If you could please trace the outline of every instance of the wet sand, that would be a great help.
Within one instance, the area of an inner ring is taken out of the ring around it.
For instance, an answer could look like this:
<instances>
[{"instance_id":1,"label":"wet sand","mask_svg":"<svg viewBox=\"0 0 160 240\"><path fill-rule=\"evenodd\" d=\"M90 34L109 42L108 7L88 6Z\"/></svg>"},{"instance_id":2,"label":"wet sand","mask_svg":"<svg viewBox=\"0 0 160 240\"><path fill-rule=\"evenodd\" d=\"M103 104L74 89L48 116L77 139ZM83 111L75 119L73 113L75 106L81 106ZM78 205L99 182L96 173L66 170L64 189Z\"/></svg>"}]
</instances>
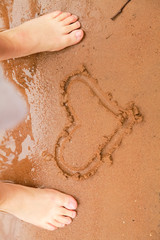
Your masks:
<instances>
[{"instance_id":1,"label":"wet sand","mask_svg":"<svg viewBox=\"0 0 160 240\"><path fill-rule=\"evenodd\" d=\"M78 15L86 35L84 40L79 44L56 53L42 53L19 59L11 60L2 63L4 77L13 83L28 102L29 112L25 120L14 129L0 134L0 179L11 181L29 186L54 188L74 196L79 201L78 215L71 225L53 232L46 231L20 221L5 213L0 213L0 239L5 240L54 240L66 239L87 240L146 240L150 239L156 240L160 239L160 187L159 183L160 171L159 163L160 157L159 145L160 139L159 123L160 117L160 90L160 61L159 40L160 36L159 23L159 18L160 5L158 0L131 0L116 19L111 20L124 4L126 0L78 1L57 1L47 0L35 1L7 0L0 3L1 28L5 29L16 26L29 19L51 11L59 9L71 12Z\"/></svg>"}]
</instances>

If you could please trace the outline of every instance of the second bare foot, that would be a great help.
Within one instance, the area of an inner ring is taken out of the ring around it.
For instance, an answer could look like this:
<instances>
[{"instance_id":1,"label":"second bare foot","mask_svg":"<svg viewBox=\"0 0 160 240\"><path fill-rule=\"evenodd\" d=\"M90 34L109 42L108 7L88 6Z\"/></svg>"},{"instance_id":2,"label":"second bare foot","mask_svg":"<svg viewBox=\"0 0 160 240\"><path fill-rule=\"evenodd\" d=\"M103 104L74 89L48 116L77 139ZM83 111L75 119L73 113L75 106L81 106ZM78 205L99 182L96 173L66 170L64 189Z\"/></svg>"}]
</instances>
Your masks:
<instances>
[{"instance_id":1,"label":"second bare foot","mask_svg":"<svg viewBox=\"0 0 160 240\"><path fill-rule=\"evenodd\" d=\"M67 195L55 190L49 189L40 189L32 188L14 184L0 183L0 187L2 192L3 198L0 202L0 210L7 212L26 222L30 223L42 228L53 231L58 228L61 228L71 223L72 219L76 217L76 213L77 203L75 199L71 196Z\"/></svg>"},{"instance_id":2,"label":"second bare foot","mask_svg":"<svg viewBox=\"0 0 160 240\"><path fill-rule=\"evenodd\" d=\"M24 56L39 52L50 51L58 51L67 47L78 43L83 39L84 33L82 29L80 29L81 25L79 21L77 16L72 14L68 12L55 11L55 12L50 13L34 19L28 21L17 27L3 32L1 35L3 38L3 35L13 42L14 42L15 48L14 53L17 57Z\"/></svg>"}]
</instances>

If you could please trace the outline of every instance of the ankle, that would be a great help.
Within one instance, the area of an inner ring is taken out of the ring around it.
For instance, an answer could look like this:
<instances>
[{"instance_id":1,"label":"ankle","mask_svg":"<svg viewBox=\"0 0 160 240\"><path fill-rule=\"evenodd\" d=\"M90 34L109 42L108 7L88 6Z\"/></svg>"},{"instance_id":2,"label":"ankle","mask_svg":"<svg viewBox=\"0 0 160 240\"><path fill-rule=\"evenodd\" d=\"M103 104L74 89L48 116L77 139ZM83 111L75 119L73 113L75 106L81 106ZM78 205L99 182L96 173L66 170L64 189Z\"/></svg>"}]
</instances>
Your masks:
<instances>
[{"instance_id":1,"label":"ankle","mask_svg":"<svg viewBox=\"0 0 160 240\"><path fill-rule=\"evenodd\" d=\"M20 191L19 186L22 187L19 185L7 183L0 183L0 211L2 211L7 212L12 214L12 211L17 203L16 200L17 202L17 195L18 195Z\"/></svg>"},{"instance_id":2,"label":"ankle","mask_svg":"<svg viewBox=\"0 0 160 240\"><path fill-rule=\"evenodd\" d=\"M14 57L19 55L22 50L22 46L21 45L23 44L20 44L19 37L17 33L18 32L13 29L10 29L0 33L0 35L1 45L3 46L2 57L1 55L2 60L4 59L8 59L8 56L10 56L10 58Z\"/></svg>"}]
</instances>

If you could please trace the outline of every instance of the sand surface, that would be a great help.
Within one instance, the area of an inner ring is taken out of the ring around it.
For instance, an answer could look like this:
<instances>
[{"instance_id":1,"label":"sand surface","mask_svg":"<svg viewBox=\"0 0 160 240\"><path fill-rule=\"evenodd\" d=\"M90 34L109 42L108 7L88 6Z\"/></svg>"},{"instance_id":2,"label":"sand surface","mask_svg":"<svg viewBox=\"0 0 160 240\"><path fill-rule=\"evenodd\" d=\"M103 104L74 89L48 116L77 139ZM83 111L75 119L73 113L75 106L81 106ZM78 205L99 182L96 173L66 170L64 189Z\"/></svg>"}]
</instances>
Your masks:
<instances>
[{"instance_id":1,"label":"sand surface","mask_svg":"<svg viewBox=\"0 0 160 240\"><path fill-rule=\"evenodd\" d=\"M29 186L55 188L74 196L79 201L78 215L71 225L54 232L49 232L22 222L5 213L0 213L0 240L7 240L97 240L160 240L160 186L159 182L160 172L160 54L160 0L131 0L120 15L113 20L111 19L125 3L125 0L73 0L38 0L2 0L0 4L0 26L2 30L14 27L29 19L54 10L70 11L79 16L86 35L84 40L79 44L56 53L43 53L19 59L2 62L1 76L15 84L28 103L29 112L25 120L13 130L0 133L0 179L11 181Z\"/></svg>"}]
</instances>

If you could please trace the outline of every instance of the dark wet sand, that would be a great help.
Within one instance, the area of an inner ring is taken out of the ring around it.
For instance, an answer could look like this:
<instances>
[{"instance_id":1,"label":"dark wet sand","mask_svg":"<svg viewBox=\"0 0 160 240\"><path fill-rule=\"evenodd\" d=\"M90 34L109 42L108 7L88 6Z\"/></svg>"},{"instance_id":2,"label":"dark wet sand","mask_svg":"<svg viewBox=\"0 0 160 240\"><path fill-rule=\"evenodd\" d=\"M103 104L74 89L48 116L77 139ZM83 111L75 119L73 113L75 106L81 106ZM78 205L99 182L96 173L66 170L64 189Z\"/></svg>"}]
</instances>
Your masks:
<instances>
[{"instance_id":1,"label":"dark wet sand","mask_svg":"<svg viewBox=\"0 0 160 240\"><path fill-rule=\"evenodd\" d=\"M160 61L159 40L160 36L159 23L160 19L159 15L160 5L158 0L131 0L121 14L114 21L110 20L124 4L125 0L80 1L35 1L35 4L28 0L23 1L19 0L8 0L0 2L1 27L5 29L19 24L38 15L59 9L71 12L78 15L86 34L85 38L79 45L68 48L57 53L43 53L19 59L7 61L2 64L5 76L18 87L19 91L25 96L30 108L29 114L23 122L13 130L1 133L0 138L0 179L12 181L29 186L56 188L73 196L79 201L78 215L71 225L54 232L49 232L22 222L4 213L0 213L0 239L5 240L60 240L64 239L87 240L158 240L160 236L160 195L159 179L160 175L160 153L159 149L160 135L159 127L160 113L160 90ZM83 65L89 74L84 81ZM63 84L71 78L71 84L67 87ZM131 101L133 105L128 105Z\"/></svg>"}]
</instances>

